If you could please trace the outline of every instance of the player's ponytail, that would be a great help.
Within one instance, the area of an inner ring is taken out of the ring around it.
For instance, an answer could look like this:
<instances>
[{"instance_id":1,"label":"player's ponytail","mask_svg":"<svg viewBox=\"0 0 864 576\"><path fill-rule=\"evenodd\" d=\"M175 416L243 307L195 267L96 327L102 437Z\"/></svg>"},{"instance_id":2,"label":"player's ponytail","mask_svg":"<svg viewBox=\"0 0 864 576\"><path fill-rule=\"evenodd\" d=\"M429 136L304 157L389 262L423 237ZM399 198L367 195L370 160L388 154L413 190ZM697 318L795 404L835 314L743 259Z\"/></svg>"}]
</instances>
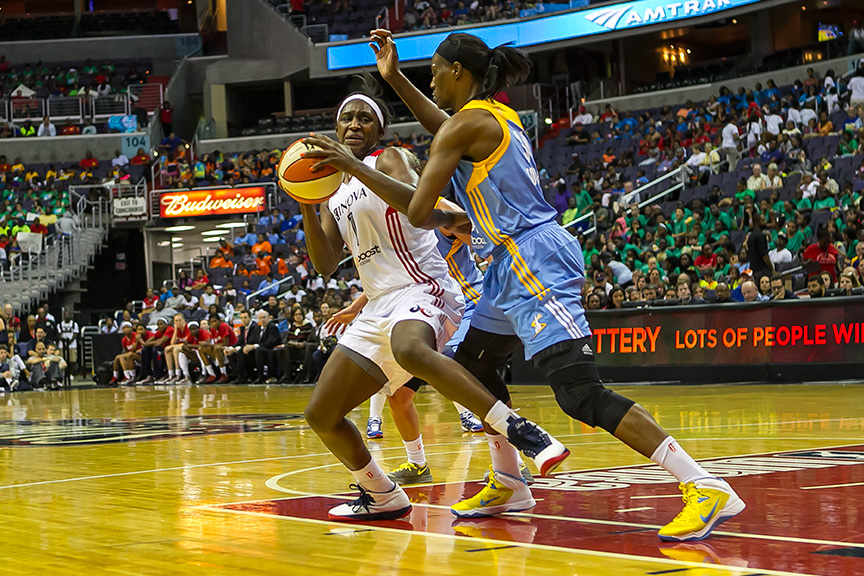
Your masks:
<instances>
[{"instance_id":1,"label":"player's ponytail","mask_svg":"<svg viewBox=\"0 0 864 576\"><path fill-rule=\"evenodd\" d=\"M507 86L522 83L528 76L532 64L530 58L522 51L505 44L491 49L479 37L464 33L452 33L440 44L436 51L441 57L451 63L459 62L484 89L474 97L478 99L489 99Z\"/></svg>"}]
</instances>

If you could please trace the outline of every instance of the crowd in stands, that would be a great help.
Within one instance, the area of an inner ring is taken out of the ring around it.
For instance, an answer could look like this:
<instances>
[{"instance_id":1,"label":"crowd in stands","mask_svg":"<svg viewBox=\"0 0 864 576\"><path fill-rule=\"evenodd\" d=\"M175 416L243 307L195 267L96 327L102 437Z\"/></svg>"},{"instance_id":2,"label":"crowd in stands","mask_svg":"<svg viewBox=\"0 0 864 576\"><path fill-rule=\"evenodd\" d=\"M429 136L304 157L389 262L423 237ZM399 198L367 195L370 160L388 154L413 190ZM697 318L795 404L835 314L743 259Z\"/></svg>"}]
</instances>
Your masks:
<instances>
[{"instance_id":1,"label":"crowd in stands","mask_svg":"<svg viewBox=\"0 0 864 576\"><path fill-rule=\"evenodd\" d=\"M130 303L115 315L102 321L102 333L122 332L124 351L115 358L113 383L188 383L194 380L206 382L303 382L314 381L344 329L344 324L326 321L360 295L362 289L355 270L347 269L332 277L320 277L312 267L305 249L305 239L296 217L285 219L277 208L261 219L257 229L250 228L230 242L226 238L221 240L206 268L197 269L192 276L181 270L176 280L156 289L148 289L141 304Z\"/></svg>"},{"instance_id":2,"label":"crowd in stands","mask_svg":"<svg viewBox=\"0 0 864 576\"><path fill-rule=\"evenodd\" d=\"M25 41L80 37L95 37L138 34L170 34L177 33L179 29L177 21L166 11L135 10L118 12L86 12L81 15L80 26L75 27L75 17L71 14L44 16L9 17L0 22L0 38L9 41Z\"/></svg>"},{"instance_id":3,"label":"crowd in stands","mask_svg":"<svg viewBox=\"0 0 864 576\"><path fill-rule=\"evenodd\" d=\"M583 108L573 130L537 152L549 201L582 243L586 269L585 303L588 310L642 305L771 300L797 297L788 287L795 274L781 274L802 266L798 291L804 294L804 281L810 297L863 293L864 211L861 200L864 183L864 64L846 83L830 72L822 79L809 69L804 80L779 88L771 80L733 93L725 87L707 101L633 112L618 112L608 105L597 118ZM667 173L684 186L677 194L650 201L651 194L669 188L669 184L636 189Z\"/></svg>"},{"instance_id":4,"label":"crowd in stands","mask_svg":"<svg viewBox=\"0 0 864 576\"><path fill-rule=\"evenodd\" d=\"M7 304L0 310L0 392L23 391L34 389L60 389L68 370L78 372L77 337L79 330L78 324L73 320L70 313L66 312L62 320L58 323L45 303L37 308L34 314L20 318L16 316L11 305Z\"/></svg>"},{"instance_id":5,"label":"crowd in stands","mask_svg":"<svg viewBox=\"0 0 864 576\"><path fill-rule=\"evenodd\" d=\"M92 187L88 195L92 197L107 195L107 187L133 185L139 181L151 163L151 156L140 147L135 156L129 158L116 149L114 159L101 161L90 151L86 151L78 163L59 163L55 164L33 163L24 164L21 158L16 158L10 162L5 155L0 155L0 218L17 218L21 214L37 213L40 217L52 216L59 219L68 209L72 201L69 190L70 186L86 185ZM104 195L96 192L99 186L106 186Z\"/></svg>"},{"instance_id":6,"label":"crowd in stands","mask_svg":"<svg viewBox=\"0 0 864 576\"><path fill-rule=\"evenodd\" d=\"M84 100L86 104L85 115L107 113L107 109L101 110L104 103L129 93L129 86L146 83L152 63L149 59L126 60L94 62L90 59L83 62L45 63L41 62L17 64L7 61L5 55L0 55L0 100L7 99L15 122L4 122L0 129L0 138L89 134L116 132L122 128L100 123L95 124L88 118L79 123L68 116L79 115L79 108L64 111L62 115L66 117L59 126L45 116L46 110L43 106L43 99L49 99L49 110L53 110L50 100L60 98L76 98ZM147 126L147 111L133 103L133 112L141 126ZM132 102L136 102L136 96L132 95Z\"/></svg>"}]
</instances>

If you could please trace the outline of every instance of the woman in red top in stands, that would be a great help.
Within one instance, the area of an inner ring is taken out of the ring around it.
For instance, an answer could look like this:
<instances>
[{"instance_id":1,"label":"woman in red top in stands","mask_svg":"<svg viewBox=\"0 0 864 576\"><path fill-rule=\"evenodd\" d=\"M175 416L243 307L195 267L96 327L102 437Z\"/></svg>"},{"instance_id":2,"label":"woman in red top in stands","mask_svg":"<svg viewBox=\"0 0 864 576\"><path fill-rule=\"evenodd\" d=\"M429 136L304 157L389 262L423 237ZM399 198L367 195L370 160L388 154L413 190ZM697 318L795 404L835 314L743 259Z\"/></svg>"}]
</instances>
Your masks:
<instances>
[{"instance_id":1,"label":"woman in red top in stands","mask_svg":"<svg viewBox=\"0 0 864 576\"><path fill-rule=\"evenodd\" d=\"M121 342L123 347L123 352L115 357L113 365L114 374L109 384L117 384L124 381L130 385L135 379L135 362L140 362L141 358L140 353L141 346L146 338L146 329L143 325L139 325L137 332L133 332L132 324L129 322L123 322L121 328L123 335Z\"/></svg>"},{"instance_id":2,"label":"woman in red top in stands","mask_svg":"<svg viewBox=\"0 0 864 576\"><path fill-rule=\"evenodd\" d=\"M195 279L191 282L191 288L194 290L202 290L211 282L202 268L196 271L196 275Z\"/></svg>"}]
</instances>

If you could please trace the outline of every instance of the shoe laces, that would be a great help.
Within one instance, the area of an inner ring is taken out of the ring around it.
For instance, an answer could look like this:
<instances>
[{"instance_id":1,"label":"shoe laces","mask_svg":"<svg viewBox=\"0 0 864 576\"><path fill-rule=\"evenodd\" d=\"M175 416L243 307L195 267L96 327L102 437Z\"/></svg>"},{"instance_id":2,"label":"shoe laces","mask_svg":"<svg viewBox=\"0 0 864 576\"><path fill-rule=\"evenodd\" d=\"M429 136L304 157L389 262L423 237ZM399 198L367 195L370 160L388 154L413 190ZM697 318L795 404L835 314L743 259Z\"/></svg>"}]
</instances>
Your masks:
<instances>
[{"instance_id":1,"label":"shoe laces","mask_svg":"<svg viewBox=\"0 0 864 576\"><path fill-rule=\"evenodd\" d=\"M698 500L703 495L699 490L695 483L679 484L679 488L682 492L682 500L685 505L681 512L677 515L673 521L683 520L698 516L701 516L699 511Z\"/></svg>"},{"instance_id":2,"label":"shoe laces","mask_svg":"<svg viewBox=\"0 0 864 576\"><path fill-rule=\"evenodd\" d=\"M392 471L394 472L407 471L412 472L421 468L417 465L410 462L405 462Z\"/></svg>"},{"instance_id":3,"label":"shoe laces","mask_svg":"<svg viewBox=\"0 0 864 576\"><path fill-rule=\"evenodd\" d=\"M534 458L544 448L549 444L548 436L542 428L524 418L520 418L516 419L511 417L509 420L508 431L508 437L514 444L517 448L530 458Z\"/></svg>"},{"instance_id":4,"label":"shoe laces","mask_svg":"<svg viewBox=\"0 0 864 576\"><path fill-rule=\"evenodd\" d=\"M355 489L359 492L358 498L348 503L354 513L359 513L363 508L368 513L372 504L374 504L374 500L372 496L365 488L358 484L350 484L348 488Z\"/></svg>"}]
</instances>

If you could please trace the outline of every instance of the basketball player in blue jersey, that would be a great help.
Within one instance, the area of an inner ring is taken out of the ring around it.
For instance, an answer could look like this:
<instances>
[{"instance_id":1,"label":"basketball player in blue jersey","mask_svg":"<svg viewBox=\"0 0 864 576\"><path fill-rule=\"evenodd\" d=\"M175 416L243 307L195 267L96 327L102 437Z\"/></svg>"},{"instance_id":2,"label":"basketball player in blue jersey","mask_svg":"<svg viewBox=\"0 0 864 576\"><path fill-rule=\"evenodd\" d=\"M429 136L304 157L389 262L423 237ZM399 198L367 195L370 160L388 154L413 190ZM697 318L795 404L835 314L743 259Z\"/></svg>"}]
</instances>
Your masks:
<instances>
[{"instance_id":1,"label":"basketball player in blue jersey","mask_svg":"<svg viewBox=\"0 0 864 576\"><path fill-rule=\"evenodd\" d=\"M415 377L388 396L381 393L370 399L370 414L377 410L376 415L380 424L384 400L390 405L392 417L406 450L407 460L388 474L393 481L401 485L432 483L434 479L426 458L421 431L419 414L413 402L417 391L426 382ZM461 323L441 352L452 359L469 329L474 310L481 297L483 276L475 263L473 254L464 241L470 241L470 236L460 238L442 229L435 230L438 241L438 251L446 261L450 276L457 281L465 299L466 304ZM361 295L349 306L333 315L328 321L328 326L341 323L350 324L365 307L365 297ZM459 413L462 427L465 432L481 432L485 430L478 420L479 430L474 430L472 425L477 419L472 413L454 402ZM522 477L529 486L533 482L533 476L520 457L519 468ZM449 210L462 211L458 206L442 198L438 206ZM410 155L418 175L420 163L412 153L402 150ZM489 437L493 443L498 440L498 434Z\"/></svg>"},{"instance_id":2,"label":"basketball player in blue jersey","mask_svg":"<svg viewBox=\"0 0 864 576\"><path fill-rule=\"evenodd\" d=\"M389 31L374 30L371 45L376 54L379 71L427 130L434 135L427 164L415 190L392 180L374 190L393 207L408 199L405 211L412 225L425 228L452 227L462 224L460 214L434 210L438 197L451 178L459 201L470 219L473 247L481 257L493 256L484 280L483 294L455 358L505 403L510 393L489 375L521 339L527 358L544 373L562 410L574 419L602 428L668 471L679 481L685 505L681 513L658 532L661 539L679 541L705 538L717 524L742 512L746 505L725 481L712 477L638 404L604 387L595 364L590 331L579 296L584 283L583 256L578 241L557 224L555 210L545 201L531 147L515 111L491 99L508 84L522 83L530 71L531 60L521 51L508 47L489 48L479 37L462 33L451 34L439 46L431 61L433 103L400 72L396 47ZM504 443L492 452L493 472L481 493L452 507L456 516L469 517L520 509L530 497L530 489L520 485L514 450Z\"/></svg>"}]
</instances>

